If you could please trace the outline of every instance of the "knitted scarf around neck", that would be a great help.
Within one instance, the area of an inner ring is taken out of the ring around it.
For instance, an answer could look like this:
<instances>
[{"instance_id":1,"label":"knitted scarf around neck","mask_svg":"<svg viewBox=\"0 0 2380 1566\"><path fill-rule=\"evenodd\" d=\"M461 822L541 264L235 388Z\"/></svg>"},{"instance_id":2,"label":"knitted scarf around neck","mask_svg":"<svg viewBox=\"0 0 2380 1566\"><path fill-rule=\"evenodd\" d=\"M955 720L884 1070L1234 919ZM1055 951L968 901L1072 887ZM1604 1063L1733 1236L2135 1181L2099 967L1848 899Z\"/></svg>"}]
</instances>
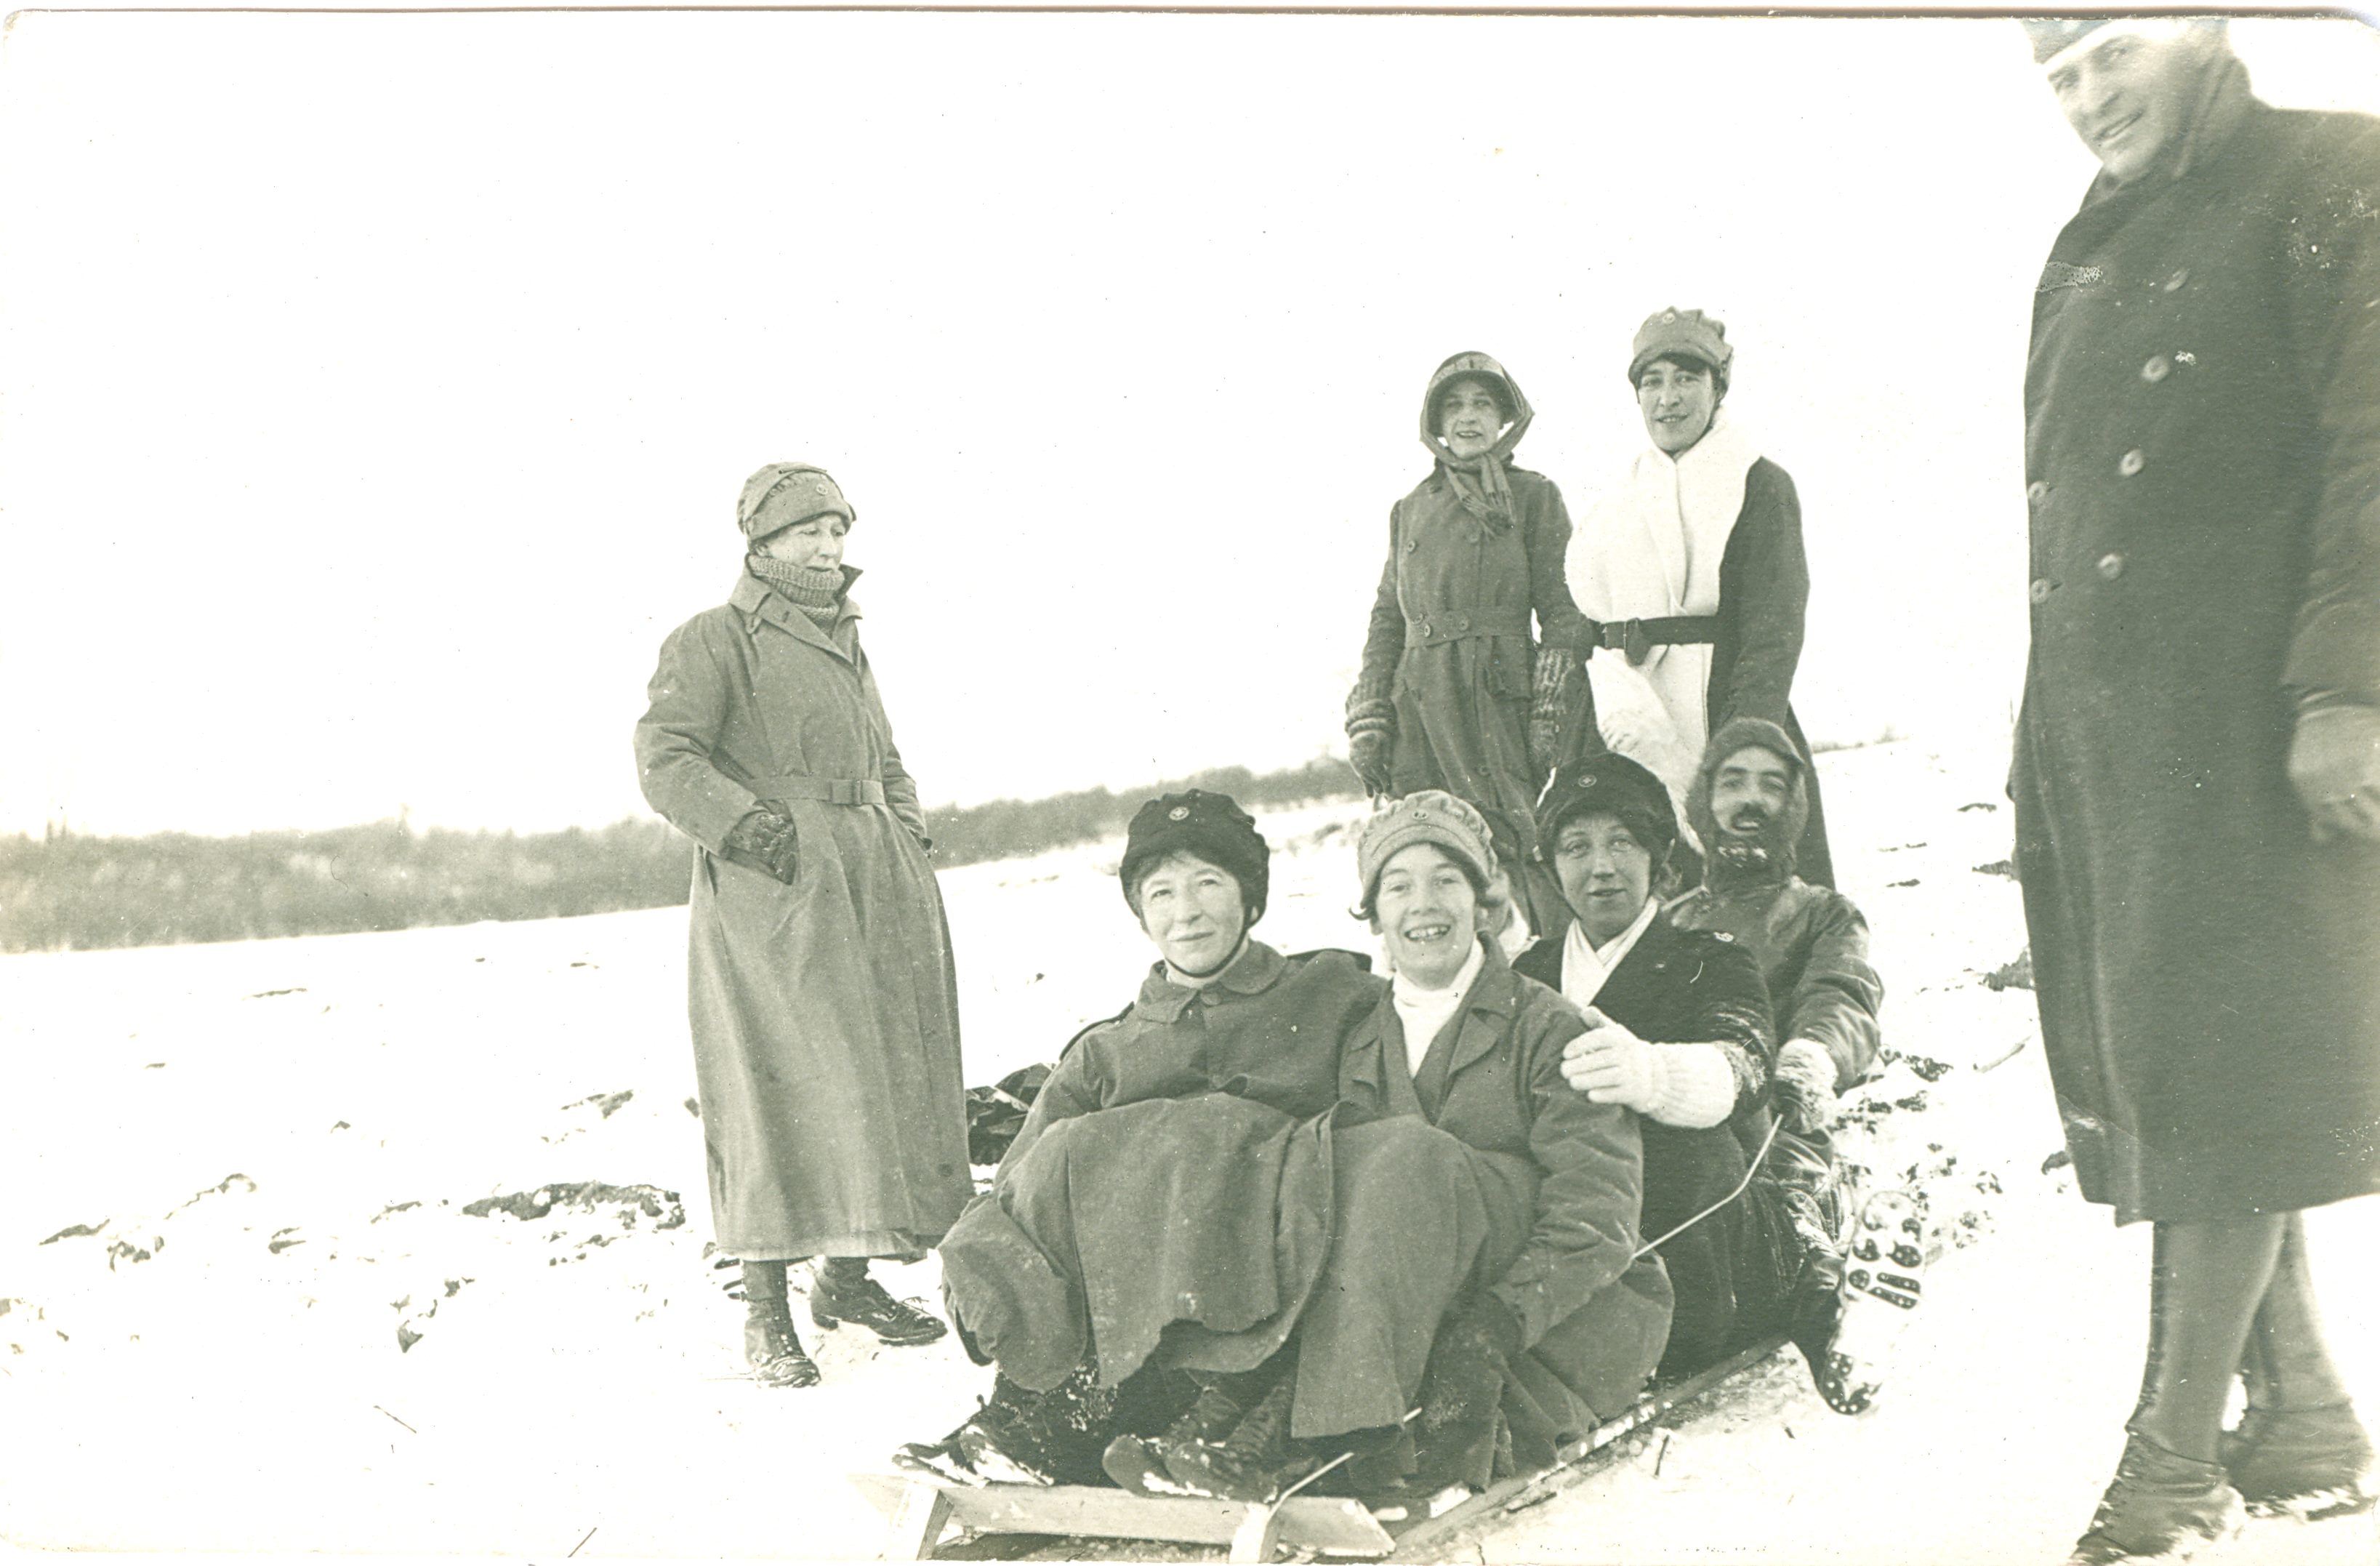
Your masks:
<instances>
[{"instance_id":1,"label":"knitted scarf around neck","mask_svg":"<svg viewBox=\"0 0 2380 1566\"><path fill-rule=\"evenodd\" d=\"M842 614L845 578L840 567L798 567L755 552L747 558L749 573L798 609L821 628L831 627Z\"/></svg>"},{"instance_id":2,"label":"knitted scarf around neck","mask_svg":"<svg viewBox=\"0 0 2380 1566\"><path fill-rule=\"evenodd\" d=\"M1507 532L1513 525L1516 510L1507 471L1513 451L1534 420L1534 409L1510 375L1491 360L1479 365L1449 369L1443 366L1425 394L1419 433L1464 511L1495 533ZM1488 450L1474 457L1457 457L1436 430L1437 403L1445 385L1465 376L1484 378L1491 371L1512 401L1512 420Z\"/></svg>"}]
</instances>

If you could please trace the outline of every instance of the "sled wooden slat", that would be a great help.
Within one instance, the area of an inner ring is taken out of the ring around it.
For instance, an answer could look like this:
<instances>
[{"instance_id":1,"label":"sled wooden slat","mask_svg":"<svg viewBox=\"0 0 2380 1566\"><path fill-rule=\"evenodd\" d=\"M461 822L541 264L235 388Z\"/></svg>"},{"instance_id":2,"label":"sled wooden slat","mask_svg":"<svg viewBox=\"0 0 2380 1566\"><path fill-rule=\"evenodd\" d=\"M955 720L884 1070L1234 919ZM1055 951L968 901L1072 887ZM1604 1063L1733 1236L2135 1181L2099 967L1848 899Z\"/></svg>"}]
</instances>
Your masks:
<instances>
[{"instance_id":1,"label":"sled wooden slat","mask_svg":"<svg viewBox=\"0 0 2380 1566\"><path fill-rule=\"evenodd\" d=\"M1003 1485L977 1487L944 1485L923 1476L857 1474L852 1481L894 1524L886 1557L927 1560L946 1524L978 1533L1009 1533L1149 1540L1226 1548L1235 1560L1268 1560L1276 1547L1345 1558L1376 1559L1389 1554L1394 1541L1360 1501L1298 1495L1272 1509L1196 1497L1148 1497L1102 1487Z\"/></svg>"},{"instance_id":2,"label":"sled wooden slat","mask_svg":"<svg viewBox=\"0 0 2380 1566\"><path fill-rule=\"evenodd\" d=\"M1441 1559L1444 1546L1503 1515L1547 1499L1598 1470L1624 1436L1659 1425L1670 1414L1719 1388L1724 1382L1765 1362L1784 1344L1782 1336L1763 1341L1693 1376L1645 1393L1630 1410L1558 1451L1554 1464L1501 1482L1434 1517L1386 1524L1395 1540L1393 1560L1425 1562Z\"/></svg>"}]
</instances>

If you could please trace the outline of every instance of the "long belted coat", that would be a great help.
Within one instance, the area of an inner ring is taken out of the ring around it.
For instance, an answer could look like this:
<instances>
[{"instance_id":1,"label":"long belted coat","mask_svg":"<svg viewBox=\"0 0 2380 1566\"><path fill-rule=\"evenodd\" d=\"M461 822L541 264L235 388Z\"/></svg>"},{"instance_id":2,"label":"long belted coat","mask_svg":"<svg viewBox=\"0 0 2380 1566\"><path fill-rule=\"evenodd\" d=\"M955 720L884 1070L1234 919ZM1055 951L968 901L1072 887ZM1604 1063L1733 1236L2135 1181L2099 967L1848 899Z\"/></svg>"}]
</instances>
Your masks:
<instances>
[{"instance_id":1,"label":"long belted coat","mask_svg":"<svg viewBox=\"0 0 2380 1566\"><path fill-rule=\"evenodd\" d=\"M1535 843L1533 808L1541 781L1530 766L1526 741L1536 643L1577 644L1587 624L1572 600L1563 571L1572 526L1557 486L1539 473L1506 467L1513 514L1510 526L1496 526L1470 514L1442 464L1390 509L1388 552L1366 628L1356 693L1392 699L1396 715L1390 791L1399 795L1438 787L1502 819L1518 837L1525 865ZM1491 373L1504 382L1515 406L1524 407L1507 374L1482 355L1464 355L1440 368L1425 394L1423 426L1448 382Z\"/></svg>"},{"instance_id":2,"label":"long belted coat","mask_svg":"<svg viewBox=\"0 0 2380 1566\"><path fill-rule=\"evenodd\" d=\"M648 802L697 844L690 904L689 1001L711 1207L720 1248L747 1260L826 1255L916 1256L939 1241L971 1196L954 971L944 912L925 851L917 787L901 764L848 601L826 630L747 573L724 605L695 616L664 641L635 744ZM760 799L781 801L795 824L800 868L792 884L722 856L727 833Z\"/></svg>"},{"instance_id":3,"label":"long belted coat","mask_svg":"<svg viewBox=\"0 0 2380 1566\"><path fill-rule=\"evenodd\" d=\"M2306 1207L2380 1188L2380 851L2314 844L2284 767L2298 709L2327 700L2380 705L2380 119L2273 110L2235 83L2183 171L2095 184L2054 246L2036 295L2025 392L2033 637L2010 788L2039 1009L2061 1114L2082 1192L2126 1220L2197 1220Z\"/></svg>"}]
</instances>

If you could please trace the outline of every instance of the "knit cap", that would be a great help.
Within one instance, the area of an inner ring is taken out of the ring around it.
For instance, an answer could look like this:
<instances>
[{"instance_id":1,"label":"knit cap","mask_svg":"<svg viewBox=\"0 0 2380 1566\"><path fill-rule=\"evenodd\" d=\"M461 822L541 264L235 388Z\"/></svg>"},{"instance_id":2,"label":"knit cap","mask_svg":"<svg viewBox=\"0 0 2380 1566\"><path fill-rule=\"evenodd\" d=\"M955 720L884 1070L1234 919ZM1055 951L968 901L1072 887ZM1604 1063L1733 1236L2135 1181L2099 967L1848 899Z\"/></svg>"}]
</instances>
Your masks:
<instances>
[{"instance_id":1,"label":"knit cap","mask_svg":"<svg viewBox=\"0 0 2380 1566\"><path fill-rule=\"evenodd\" d=\"M766 465L746 480L739 498L737 512L739 527L747 538L757 540L785 528L828 514L840 514L847 524L856 522L856 514L832 478L823 469L806 463L785 462Z\"/></svg>"},{"instance_id":2,"label":"knit cap","mask_svg":"<svg viewBox=\"0 0 2380 1566\"><path fill-rule=\"evenodd\" d=\"M1137 885L1147 873L1173 853L1187 852L1232 874L1239 883L1251 925L1263 916L1269 893L1269 844L1256 829L1253 819L1228 795L1196 789L1165 795L1144 804L1131 820L1119 875L1125 899L1138 917Z\"/></svg>"},{"instance_id":3,"label":"knit cap","mask_svg":"<svg viewBox=\"0 0 2380 1566\"><path fill-rule=\"evenodd\" d=\"M1658 358L1686 356L1708 365L1717 382L1723 387L1729 382L1733 347L1726 342L1724 323L1698 310L1665 309L1649 316L1635 334L1628 373L1631 387L1636 385L1646 367Z\"/></svg>"},{"instance_id":4,"label":"knit cap","mask_svg":"<svg viewBox=\"0 0 2380 1566\"><path fill-rule=\"evenodd\" d=\"M1370 904L1386 863L1401 850L1415 843L1429 843L1473 867L1484 885L1496 880L1496 861L1489 825L1476 809L1463 800L1441 790L1422 790L1386 803L1365 825L1356 848L1364 904Z\"/></svg>"}]
</instances>

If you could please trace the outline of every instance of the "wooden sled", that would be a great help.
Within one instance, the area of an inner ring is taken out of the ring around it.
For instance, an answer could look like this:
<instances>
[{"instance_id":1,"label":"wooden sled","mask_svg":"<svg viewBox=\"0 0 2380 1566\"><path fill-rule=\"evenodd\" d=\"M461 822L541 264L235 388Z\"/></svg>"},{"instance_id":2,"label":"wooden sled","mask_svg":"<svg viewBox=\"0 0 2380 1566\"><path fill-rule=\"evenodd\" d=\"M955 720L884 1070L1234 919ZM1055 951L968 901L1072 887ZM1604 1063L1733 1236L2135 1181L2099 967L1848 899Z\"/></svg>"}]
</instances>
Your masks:
<instances>
[{"instance_id":1,"label":"wooden sled","mask_svg":"<svg viewBox=\"0 0 2380 1566\"><path fill-rule=\"evenodd\" d=\"M1194 1497L1146 1497L1105 1487L953 1486L923 1475L854 1474L851 1480L892 1524L883 1560L930 1560L944 1531L953 1524L967 1533L1144 1540L1225 1548L1232 1562L1270 1562L1278 1550L1341 1559L1427 1561L1444 1559L1443 1548L1508 1515L1541 1503L1604 1466L1624 1437L1660 1424L1774 1354L1785 1340L1772 1337L1685 1379L1646 1390L1628 1411L1560 1450L1553 1463L1449 1504L1401 1502L1377 1511L1358 1499L1298 1494L1274 1504L1257 1505Z\"/></svg>"},{"instance_id":2,"label":"wooden sled","mask_svg":"<svg viewBox=\"0 0 2380 1566\"><path fill-rule=\"evenodd\" d=\"M1101 1487L999 1485L977 1487L946 1484L925 1475L858 1474L852 1480L892 1522L883 1557L888 1560L929 1560L945 1526L954 1524L969 1532L1149 1540L1227 1548L1232 1561L1263 1562L1281 1548L1334 1557L1376 1560L1389 1555L1395 1542L1360 1500L1297 1495L1277 1504L1257 1505L1196 1497L1148 1497Z\"/></svg>"}]
</instances>

